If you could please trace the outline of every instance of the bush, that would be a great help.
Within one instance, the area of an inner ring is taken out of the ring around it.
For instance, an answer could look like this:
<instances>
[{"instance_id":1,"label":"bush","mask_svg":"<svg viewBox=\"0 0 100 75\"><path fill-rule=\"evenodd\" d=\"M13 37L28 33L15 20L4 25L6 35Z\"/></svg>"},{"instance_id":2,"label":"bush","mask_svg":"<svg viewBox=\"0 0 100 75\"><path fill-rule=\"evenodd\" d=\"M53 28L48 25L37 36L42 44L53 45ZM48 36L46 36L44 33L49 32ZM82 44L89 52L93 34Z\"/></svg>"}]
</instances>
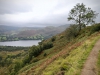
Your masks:
<instances>
[{"instance_id":1,"label":"bush","mask_svg":"<svg viewBox=\"0 0 100 75\"><path fill-rule=\"evenodd\" d=\"M40 59L36 58L32 60L34 61L32 62L36 62L39 61L39 60Z\"/></svg>"},{"instance_id":2,"label":"bush","mask_svg":"<svg viewBox=\"0 0 100 75\"><path fill-rule=\"evenodd\" d=\"M61 34L60 39L64 38L63 34L62 36Z\"/></svg>"},{"instance_id":3,"label":"bush","mask_svg":"<svg viewBox=\"0 0 100 75\"><path fill-rule=\"evenodd\" d=\"M43 50L45 50L53 47L53 43L51 42L47 42L49 43L44 43L43 46Z\"/></svg>"},{"instance_id":4,"label":"bush","mask_svg":"<svg viewBox=\"0 0 100 75\"><path fill-rule=\"evenodd\" d=\"M53 42L57 39L56 38L55 36L51 38L52 43Z\"/></svg>"},{"instance_id":5,"label":"bush","mask_svg":"<svg viewBox=\"0 0 100 75\"><path fill-rule=\"evenodd\" d=\"M34 45L30 48L29 53L24 59L23 61L24 65L28 63L30 63L30 61L31 61L33 57L37 57L43 50L49 49L53 47L53 43L51 42L46 42L48 43L44 43L41 45L36 46ZM35 60L34 58L34 62L39 61L37 59Z\"/></svg>"},{"instance_id":6,"label":"bush","mask_svg":"<svg viewBox=\"0 0 100 75\"><path fill-rule=\"evenodd\" d=\"M95 24L97 25L93 25L91 29L90 34L94 33L95 32L100 31L100 24Z\"/></svg>"},{"instance_id":7,"label":"bush","mask_svg":"<svg viewBox=\"0 0 100 75\"><path fill-rule=\"evenodd\" d=\"M44 53L44 57L48 54Z\"/></svg>"},{"instance_id":8,"label":"bush","mask_svg":"<svg viewBox=\"0 0 100 75\"><path fill-rule=\"evenodd\" d=\"M70 27L66 29L66 35L68 41L69 39L69 41L73 39L78 36L78 26L76 25L70 25Z\"/></svg>"},{"instance_id":9,"label":"bush","mask_svg":"<svg viewBox=\"0 0 100 75\"><path fill-rule=\"evenodd\" d=\"M28 56L26 56L23 60L23 66L28 63L29 63L32 58Z\"/></svg>"},{"instance_id":10,"label":"bush","mask_svg":"<svg viewBox=\"0 0 100 75\"><path fill-rule=\"evenodd\" d=\"M2 60L2 56L0 56L0 62Z\"/></svg>"}]
</instances>

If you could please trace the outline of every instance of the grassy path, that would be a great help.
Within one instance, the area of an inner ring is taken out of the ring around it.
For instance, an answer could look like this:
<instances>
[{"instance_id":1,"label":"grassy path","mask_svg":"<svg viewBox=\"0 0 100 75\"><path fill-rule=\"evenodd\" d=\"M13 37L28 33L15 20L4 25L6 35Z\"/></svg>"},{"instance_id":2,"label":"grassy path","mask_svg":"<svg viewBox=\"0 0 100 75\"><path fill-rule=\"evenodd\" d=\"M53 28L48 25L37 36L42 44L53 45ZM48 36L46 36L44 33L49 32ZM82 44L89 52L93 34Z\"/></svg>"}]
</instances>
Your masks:
<instances>
[{"instance_id":1,"label":"grassy path","mask_svg":"<svg viewBox=\"0 0 100 75\"><path fill-rule=\"evenodd\" d=\"M94 46L89 56L86 61L82 70L82 71L81 75L98 75L96 71L96 64L98 56L98 55L100 48L100 40L98 40L96 44Z\"/></svg>"}]
</instances>

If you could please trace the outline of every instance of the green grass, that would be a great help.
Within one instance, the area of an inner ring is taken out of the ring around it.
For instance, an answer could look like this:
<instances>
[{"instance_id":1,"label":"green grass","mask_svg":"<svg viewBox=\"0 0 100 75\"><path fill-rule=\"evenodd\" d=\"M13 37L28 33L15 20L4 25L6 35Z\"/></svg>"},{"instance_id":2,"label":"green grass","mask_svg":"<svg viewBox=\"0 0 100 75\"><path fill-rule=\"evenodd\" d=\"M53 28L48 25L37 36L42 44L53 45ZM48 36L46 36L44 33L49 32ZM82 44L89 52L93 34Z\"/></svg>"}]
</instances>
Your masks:
<instances>
[{"instance_id":1,"label":"green grass","mask_svg":"<svg viewBox=\"0 0 100 75\"><path fill-rule=\"evenodd\" d=\"M83 69L83 64L84 64L88 56L97 40L100 38L100 34L96 35L96 34L100 32L95 32L94 34L90 34L91 27L86 27L88 28L82 29L84 30L80 32L78 36L73 39L70 40L72 41L67 40L66 33L67 32L64 32L55 36L55 40L53 41L50 39L44 41L44 43L48 42L52 42L53 44L53 48L46 50L43 51L40 55L35 58L40 60L36 62L34 62L34 58L31 60L29 64L28 64L19 71L19 75L20 73L24 73L28 75L34 74L33 73L38 75L42 73L42 75L55 75L62 72L62 70L65 74L66 75L80 75L81 71L82 67ZM51 62L48 64L43 64L46 62L50 59L54 57L55 55L59 54L60 50L61 52L64 51L66 52L63 55L59 56ZM77 42L81 42L83 43L79 46L78 46L74 49L68 50L69 47L75 43L79 43ZM38 67L33 70L31 69L34 67L38 65ZM41 63L42 63L43 66L39 66ZM46 56L43 55L46 54Z\"/></svg>"},{"instance_id":2,"label":"green grass","mask_svg":"<svg viewBox=\"0 0 100 75\"><path fill-rule=\"evenodd\" d=\"M100 75L100 51L99 51L97 64L97 69L98 75Z\"/></svg>"},{"instance_id":3,"label":"green grass","mask_svg":"<svg viewBox=\"0 0 100 75\"><path fill-rule=\"evenodd\" d=\"M100 34L97 36L97 35L95 35L96 33L92 34L93 36L90 36L88 38L83 38L78 41L82 41L84 43L81 46L79 46L76 49L74 49L65 54L65 55L60 56L60 57L56 58L56 60L53 61L52 63L49 64L49 65L46 65L46 68L41 70L41 72L43 75L55 75L61 72L61 71L64 71L65 75L80 75L82 67L83 68L83 65L85 62L95 43L96 43L96 42L100 38ZM43 57L43 55L44 53L47 53L47 54L53 52L53 49L52 50L46 50L46 51L45 50L43 54L39 56L39 58L42 57L43 59L35 63L30 64L20 70L19 72L19 75L20 73L27 73L27 72L30 72L28 74L31 75L33 72L35 74L39 73L40 72L41 67L38 67L34 70L34 72L30 69L35 66L34 66L44 62L45 60L49 59L58 53L57 52L55 53L50 54L49 56ZM65 45L65 48L63 47L62 50L65 50L68 51ZM90 39L89 38L90 37ZM95 36L94 35L95 35ZM60 50L61 51L61 50Z\"/></svg>"},{"instance_id":4,"label":"green grass","mask_svg":"<svg viewBox=\"0 0 100 75\"><path fill-rule=\"evenodd\" d=\"M43 70L43 75L54 75L62 71L62 69L65 73L65 75L80 75L81 71L82 67L83 69L83 64L84 64L89 54L97 40L100 38L100 34L99 36L93 37L92 38L85 41L84 42L81 46L73 50L69 53L69 56L65 55L67 56L61 57L57 59L49 65L47 66L45 70Z\"/></svg>"}]
</instances>

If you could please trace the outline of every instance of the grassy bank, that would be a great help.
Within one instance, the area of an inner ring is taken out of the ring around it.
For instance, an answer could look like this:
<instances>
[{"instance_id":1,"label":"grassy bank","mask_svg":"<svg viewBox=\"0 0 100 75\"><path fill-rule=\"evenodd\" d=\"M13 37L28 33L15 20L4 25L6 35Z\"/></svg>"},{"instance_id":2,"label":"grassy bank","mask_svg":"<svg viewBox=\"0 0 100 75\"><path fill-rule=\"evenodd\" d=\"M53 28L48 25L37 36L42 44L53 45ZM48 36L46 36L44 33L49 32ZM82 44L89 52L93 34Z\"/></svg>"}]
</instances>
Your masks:
<instances>
[{"instance_id":1,"label":"grassy bank","mask_svg":"<svg viewBox=\"0 0 100 75\"><path fill-rule=\"evenodd\" d=\"M23 68L22 67L18 73L20 75L34 75L32 74L37 75L80 75L81 71L86 60L91 51L94 46L94 45L96 42L100 37L100 33L98 29L98 25L95 25L95 29L94 26L90 26L86 28L82 29L80 33L77 33L77 37L73 35L75 34L76 35L76 33L73 33L73 34L69 33L73 30L68 31L68 29L60 34L57 35L47 40L42 41L40 44L41 45L43 45L43 49L45 47L44 44L52 43L53 47L48 49L45 49L41 52L37 52L40 53L40 54L35 57L32 56L35 56L31 54L27 55L32 57L32 59L30 59L29 63L27 63ZM38 51L40 50L37 50L41 48L38 48L42 46L38 46L33 48L32 47L29 51L30 53ZM74 28L70 27L68 28L72 28L72 29ZM75 32L74 30L73 32ZM27 59L26 61L28 61Z\"/></svg>"},{"instance_id":2,"label":"grassy bank","mask_svg":"<svg viewBox=\"0 0 100 75\"><path fill-rule=\"evenodd\" d=\"M98 75L100 75L100 49L99 51L97 63L97 69Z\"/></svg>"},{"instance_id":3,"label":"grassy bank","mask_svg":"<svg viewBox=\"0 0 100 75\"><path fill-rule=\"evenodd\" d=\"M100 37L100 35L96 35L96 32L92 37L86 40L84 40L83 44L70 52L70 53L58 58L59 59L57 59L49 65L47 66L45 70L42 71L43 75L53 75L63 73L66 75L80 75L81 69L83 68L83 64L84 64L90 52L94 46L94 45L96 42ZM100 61L98 62L100 63ZM100 64L99 65L100 68ZM38 72L38 69L37 70Z\"/></svg>"}]
</instances>

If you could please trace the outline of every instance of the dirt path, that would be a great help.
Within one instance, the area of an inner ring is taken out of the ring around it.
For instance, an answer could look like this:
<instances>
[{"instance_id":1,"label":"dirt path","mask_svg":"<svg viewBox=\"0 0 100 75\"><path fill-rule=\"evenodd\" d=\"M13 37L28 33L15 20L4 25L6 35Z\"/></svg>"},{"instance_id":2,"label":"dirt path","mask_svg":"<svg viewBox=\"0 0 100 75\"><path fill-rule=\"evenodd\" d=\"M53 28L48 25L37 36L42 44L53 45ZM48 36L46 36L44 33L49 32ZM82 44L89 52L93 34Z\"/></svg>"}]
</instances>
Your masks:
<instances>
[{"instance_id":1,"label":"dirt path","mask_svg":"<svg viewBox=\"0 0 100 75\"><path fill-rule=\"evenodd\" d=\"M98 75L96 71L96 63L98 55L98 53L100 49L100 40L98 40L96 44L94 46L91 52L84 65L84 69L83 67L81 75Z\"/></svg>"}]
</instances>

